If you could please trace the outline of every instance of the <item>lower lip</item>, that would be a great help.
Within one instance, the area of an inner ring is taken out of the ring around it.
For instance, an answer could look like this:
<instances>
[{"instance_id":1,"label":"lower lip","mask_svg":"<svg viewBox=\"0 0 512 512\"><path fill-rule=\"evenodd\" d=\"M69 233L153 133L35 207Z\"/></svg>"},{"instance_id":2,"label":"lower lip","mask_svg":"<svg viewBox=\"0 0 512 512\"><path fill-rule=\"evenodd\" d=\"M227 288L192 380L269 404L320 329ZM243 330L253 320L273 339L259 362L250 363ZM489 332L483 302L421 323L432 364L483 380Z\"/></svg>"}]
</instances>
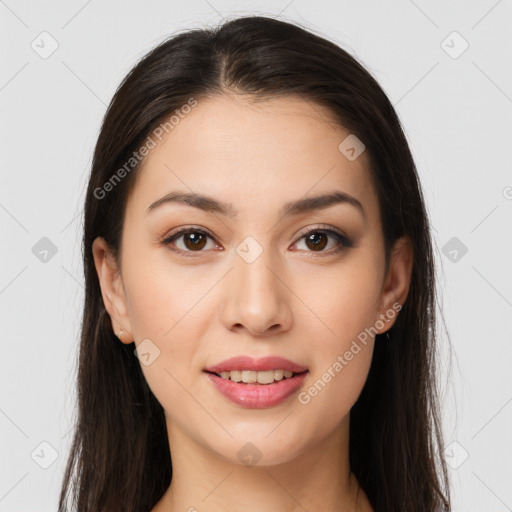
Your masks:
<instances>
[{"instance_id":1,"label":"lower lip","mask_svg":"<svg viewBox=\"0 0 512 512\"><path fill-rule=\"evenodd\" d=\"M260 409L269 408L282 403L297 391L302 385L306 376L310 372L306 371L289 378L269 384L247 384L239 383L220 377L213 373L205 372L210 380L216 387L221 394L236 404L247 408Z\"/></svg>"}]
</instances>

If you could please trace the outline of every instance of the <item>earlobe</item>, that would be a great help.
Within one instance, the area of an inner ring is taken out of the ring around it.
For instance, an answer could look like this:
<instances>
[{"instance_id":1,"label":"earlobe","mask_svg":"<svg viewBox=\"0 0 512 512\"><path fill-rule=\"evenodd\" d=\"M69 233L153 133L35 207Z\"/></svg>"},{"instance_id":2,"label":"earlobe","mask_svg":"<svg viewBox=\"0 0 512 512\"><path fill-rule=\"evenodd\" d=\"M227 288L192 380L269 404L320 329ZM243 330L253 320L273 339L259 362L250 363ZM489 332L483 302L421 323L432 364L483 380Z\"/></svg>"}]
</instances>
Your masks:
<instances>
[{"instance_id":1,"label":"earlobe","mask_svg":"<svg viewBox=\"0 0 512 512\"><path fill-rule=\"evenodd\" d=\"M92 251L97 274L105 307L111 319L113 332L123 343L128 344L133 341L130 322L128 317L121 275L119 273L115 259L106 241L101 237L97 237L92 244Z\"/></svg>"},{"instance_id":2,"label":"earlobe","mask_svg":"<svg viewBox=\"0 0 512 512\"><path fill-rule=\"evenodd\" d=\"M379 331L383 333L390 329L394 323L400 310L405 302L410 288L413 264L413 250L412 243L409 237L405 236L398 239L395 243L391 251L388 271L382 288L380 304L379 318L385 322L385 326Z\"/></svg>"}]
</instances>

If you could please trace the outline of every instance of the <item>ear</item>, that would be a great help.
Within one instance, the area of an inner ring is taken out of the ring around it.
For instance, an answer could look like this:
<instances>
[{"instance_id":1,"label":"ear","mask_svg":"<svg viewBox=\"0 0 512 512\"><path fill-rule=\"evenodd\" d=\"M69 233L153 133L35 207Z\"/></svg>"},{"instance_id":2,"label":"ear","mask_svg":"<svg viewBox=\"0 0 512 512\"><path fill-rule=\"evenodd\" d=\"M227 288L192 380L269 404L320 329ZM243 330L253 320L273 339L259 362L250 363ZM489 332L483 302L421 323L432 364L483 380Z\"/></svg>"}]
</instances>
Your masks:
<instances>
[{"instance_id":1,"label":"ear","mask_svg":"<svg viewBox=\"0 0 512 512\"><path fill-rule=\"evenodd\" d=\"M123 343L128 344L134 341L130 321L128 316L122 278L119 272L113 255L106 241L101 237L97 237L92 244L92 250L96 269L106 310L111 318L113 332Z\"/></svg>"},{"instance_id":2,"label":"ear","mask_svg":"<svg viewBox=\"0 0 512 512\"><path fill-rule=\"evenodd\" d=\"M388 271L385 277L381 292L380 301L379 316L377 324L384 323L384 327L378 330L379 333L384 333L392 327L407 297L410 287L413 263L413 249L411 239L407 236L403 236L396 241L391 251Z\"/></svg>"}]
</instances>

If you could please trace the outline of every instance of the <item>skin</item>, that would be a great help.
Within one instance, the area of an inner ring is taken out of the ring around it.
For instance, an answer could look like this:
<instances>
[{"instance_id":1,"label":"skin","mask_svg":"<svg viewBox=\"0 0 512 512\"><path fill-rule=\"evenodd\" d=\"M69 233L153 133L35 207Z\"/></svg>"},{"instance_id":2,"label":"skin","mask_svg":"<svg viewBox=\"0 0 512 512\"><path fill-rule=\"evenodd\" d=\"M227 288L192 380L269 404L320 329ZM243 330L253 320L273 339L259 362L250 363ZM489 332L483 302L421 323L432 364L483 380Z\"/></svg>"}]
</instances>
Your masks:
<instances>
[{"instance_id":1,"label":"skin","mask_svg":"<svg viewBox=\"0 0 512 512\"><path fill-rule=\"evenodd\" d=\"M333 122L327 111L300 98L286 97L255 104L246 97L228 94L201 100L147 156L127 206L122 237L121 266L117 266L102 238L95 239L93 253L105 305L123 344L150 339L161 353L149 366L140 364L150 387L165 410L173 470L172 484L152 512L202 511L321 510L355 512L373 510L350 469L348 455L350 410L359 396L368 375L375 340L372 335L357 354L307 405L299 402L296 393L280 405L265 409L249 409L231 403L216 390L202 370L234 355L281 355L310 369L301 391L306 390L346 351L361 332L373 325L397 303L404 304L410 285L413 252L408 238L399 239L393 249L389 270L385 273L384 244L377 195L369 171L366 151L351 162L337 148L349 133ZM360 200L366 215L348 203L280 219L278 213L285 202L330 192L336 188ZM146 214L149 205L173 190L201 193L231 204L239 213L234 219L186 205L168 203ZM192 227L213 233L198 250L185 235L174 240L174 246L196 257L187 257L173 252L161 242L178 227ZM305 228L341 229L355 244L346 248L331 235L322 238L319 250L300 233ZM256 239L263 252L250 264L235 251L248 235ZM262 453L256 465L246 466L236 454L249 441ZM389 330L396 318L396 314L377 332Z\"/></svg>"}]
</instances>

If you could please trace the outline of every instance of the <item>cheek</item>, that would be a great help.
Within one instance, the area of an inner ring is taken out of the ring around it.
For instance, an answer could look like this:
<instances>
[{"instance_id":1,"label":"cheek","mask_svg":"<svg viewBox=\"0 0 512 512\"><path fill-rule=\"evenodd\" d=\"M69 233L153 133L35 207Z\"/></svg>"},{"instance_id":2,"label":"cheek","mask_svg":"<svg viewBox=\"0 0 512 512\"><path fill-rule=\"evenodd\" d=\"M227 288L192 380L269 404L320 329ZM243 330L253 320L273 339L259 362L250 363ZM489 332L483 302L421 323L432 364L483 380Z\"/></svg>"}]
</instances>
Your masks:
<instances>
[{"instance_id":1,"label":"cheek","mask_svg":"<svg viewBox=\"0 0 512 512\"><path fill-rule=\"evenodd\" d=\"M376 316L380 287L379 275L377 269L369 270L371 266L361 258L357 264L340 265L338 271L326 272L322 277L317 276L314 287L304 288L309 283L303 279L301 293L307 297L307 304L314 315L309 317L304 329L310 333L309 339L315 349L310 352L312 373L300 403L328 421L322 428L328 429L342 417L346 415L357 400L367 378L373 353Z\"/></svg>"},{"instance_id":2,"label":"cheek","mask_svg":"<svg viewBox=\"0 0 512 512\"><path fill-rule=\"evenodd\" d=\"M125 266L128 280L126 287L129 300L129 314L136 340L152 336L167 345L186 324L188 329L194 329L194 323L189 319L197 317L196 310L198 305L207 293L211 285L211 275L202 279L200 274L194 266L184 266L180 267L173 263L165 251L151 251L147 254L140 253L132 258L130 264ZM190 332L191 338L194 333Z\"/></svg>"},{"instance_id":3,"label":"cheek","mask_svg":"<svg viewBox=\"0 0 512 512\"><path fill-rule=\"evenodd\" d=\"M309 380L308 384L298 397L300 411L297 416L302 416L305 420L301 422L302 430L301 435L313 439L322 439L338 427L343 418L347 417L360 395L366 381L370 367L373 349L373 340L364 345L360 344L358 351L349 362L343 358L343 353L340 361L335 357L324 367Z\"/></svg>"},{"instance_id":4,"label":"cheek","mask_svg":"<svg viewBox=\"0 0 512 512\"><path fill-rule=\"evenodd\" d=\"M326 434L336 426L348 413L357 400L366 381L370 367L373 353L375 332L371 329L377 320L375 307L379 290L374 274L342 271L335 280L332 275L321 281L323 292L314 294L314 306L310 307L323 322L312 319L309 324L313 322L322 330L309 337L315 349L310 351L312 370L303 393L298 398L303 414L322 419L309 434L313 436L321 436Z\"/></svg>"},{"instance_id":5,"label":"cheek","mask_svg":"<svg viewBox=\"0 0 512 512\"><path fill-rule=\"evenodd\" d=\"M362 259L357 262L347 261L337 267L316 274L310 279L305 279L304 275L296 282L295 287L299 295L317 320L322 331L322 338L328 340L326 345L341 349L348 342L366 328L373 326L377 318L378 311L377 307L380 295L380 276L378 270L365 263Z\"/></svg>"},{"instance_id":6,"label":"cheek","mask_svg":"<svg viewBox=\"0 0 512 512\"><path fill-rule=\"evenodd\" d=\"M182 270L178 271L160 262L159 264L126 266L126 275L130 277L126 284L129 314L133 334L138 347L142 343L149 347L149 352L157 355L149 365L145 365L141 358L141 367L150 387L159 401L172 403L183 399L183 389L180 385L187 387L191 385L191 371L196 355L199 351L200 340L204 338L205 315L201 313L200 302L208 290L206 279L203 285L194 281L192 277Z\"/></svg>"}]
</instances>

